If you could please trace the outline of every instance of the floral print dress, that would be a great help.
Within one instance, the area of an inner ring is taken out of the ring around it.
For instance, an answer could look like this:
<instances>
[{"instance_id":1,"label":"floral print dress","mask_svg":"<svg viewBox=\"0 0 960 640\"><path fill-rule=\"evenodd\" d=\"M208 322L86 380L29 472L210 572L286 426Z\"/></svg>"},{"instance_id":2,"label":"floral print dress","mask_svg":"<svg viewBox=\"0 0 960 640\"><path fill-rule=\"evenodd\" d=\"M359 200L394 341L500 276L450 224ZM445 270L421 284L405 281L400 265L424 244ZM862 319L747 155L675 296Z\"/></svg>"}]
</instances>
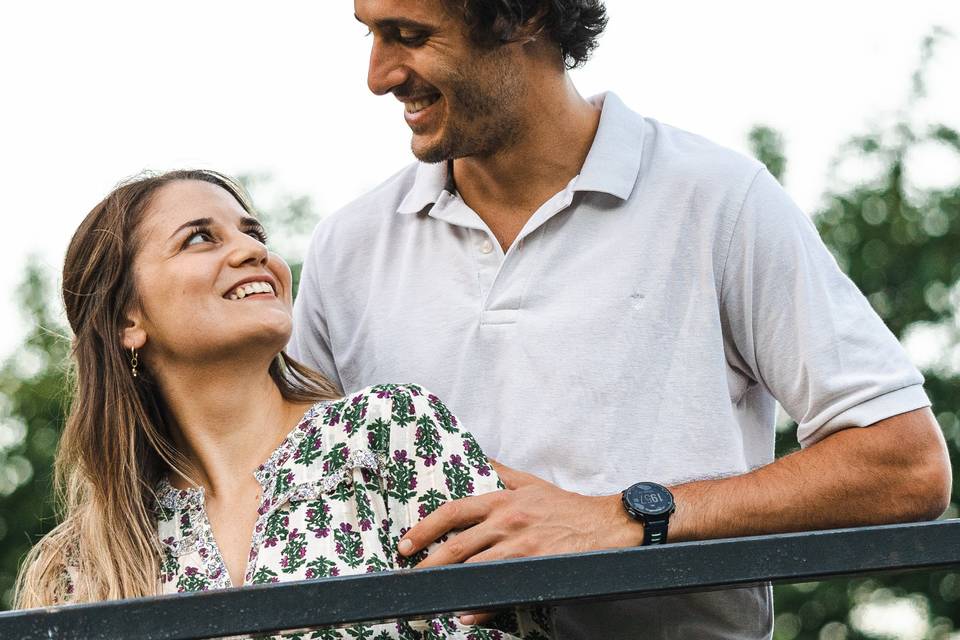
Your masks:
<instances>
[{"instance_id":1,"label":"floral print dress","mask_svg":"<svg viewBox=\"0 0 960 640\"><path fill-rule=\"evenodd\" d=\"M411 526L448 500L491 491L502 487L473 436L458 427L457 420L440 400L417 385L376 385L337 401L319 403L312 407L265 463L254 471L263 492L243 584L302 580L412 567L424 556L407 559L395 551L400 538ZM191 592L232 586L205 511L203 489L177 490L164 479L158 489L158 531L164 551L161 580L161 593ZM467 640L507 639L542 640L550 637L548 618L543 609L516 609L497 617L490 627L461 625L453 615L433 619L295 633L301 639L363 638L372 640L453 638Z\"/></svg>"}]
</instances>

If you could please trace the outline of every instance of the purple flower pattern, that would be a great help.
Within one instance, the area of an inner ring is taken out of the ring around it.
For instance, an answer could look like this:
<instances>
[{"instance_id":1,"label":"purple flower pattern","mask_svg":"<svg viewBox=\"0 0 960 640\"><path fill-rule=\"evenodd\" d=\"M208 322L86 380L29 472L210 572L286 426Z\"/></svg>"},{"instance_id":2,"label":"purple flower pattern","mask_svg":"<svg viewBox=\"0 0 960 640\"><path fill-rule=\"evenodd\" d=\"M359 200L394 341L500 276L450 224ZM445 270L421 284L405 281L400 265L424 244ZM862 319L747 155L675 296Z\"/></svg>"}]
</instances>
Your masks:
<instances>
[{"instance_id":1,"label":"purple flower pattern","mask_svg":"<svg viewBox=\"0 0 960 640\"><path fill-rule=\"evenodd\" d=\"M384 571L410 566L420 558L404 558L395 551L400 539L414 524L448 500L503 488L471 434L461 430L456 418L439 398L415 385L377 385L332 402L321 402L310 409L274 453L254 473L263 490L243 583L258 584ZM202 489L175 490L165 479L158 488L156 514L163 555L159 582L161 593L207 590L232 586L206 514ZM452 617L316 631L290 637L317 639L368 638L372 640L446 638L465 640L548 640L548 617L542 610L516 610L498 616L494 627L464 626Z\"/></svg>"}]
</instances>

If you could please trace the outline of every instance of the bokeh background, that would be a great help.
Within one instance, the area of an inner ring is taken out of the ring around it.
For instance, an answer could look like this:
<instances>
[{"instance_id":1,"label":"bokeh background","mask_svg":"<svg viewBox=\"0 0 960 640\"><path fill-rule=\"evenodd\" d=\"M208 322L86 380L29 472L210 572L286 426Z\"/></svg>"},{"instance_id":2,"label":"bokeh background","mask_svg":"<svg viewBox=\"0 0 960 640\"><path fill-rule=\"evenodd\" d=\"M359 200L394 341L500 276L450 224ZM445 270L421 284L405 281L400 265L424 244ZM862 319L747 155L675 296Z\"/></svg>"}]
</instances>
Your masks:
<instances>
[{"instance_id":1,"label":"bokeh background","mask_svg":"<svg viewBox=\"0 0 960 640\"><path fill-rule=\"evenodd\" d=\"M29 546L55 522L50 493L50 467L68 398L68 336L57 296L59 266L70 234L85 214L119 179L149 169L202 166L241 176L264 214L275 250L298 265L315 222L411 162L408 132L396 100L371 96L364 85L369 44L348 0L295 0L268 4L249 0L5 3L0 10L0 201L3 205L5 267L0 275L0 608L10 607L15 570ZM801 3L607 0L611 23L592 61L572 75L585 96L612 89L637 111L761 158L811 216L840 263L921 366L956 467L960 465L960 76L960 2L949 0L809 2ZM960 638L960 571L777 586L776 640L929 639ZM778 421L778 453L795 449L794 424L785 415ZM958 514L956 494L947 518Z\"/></svg>"}]
</instances>

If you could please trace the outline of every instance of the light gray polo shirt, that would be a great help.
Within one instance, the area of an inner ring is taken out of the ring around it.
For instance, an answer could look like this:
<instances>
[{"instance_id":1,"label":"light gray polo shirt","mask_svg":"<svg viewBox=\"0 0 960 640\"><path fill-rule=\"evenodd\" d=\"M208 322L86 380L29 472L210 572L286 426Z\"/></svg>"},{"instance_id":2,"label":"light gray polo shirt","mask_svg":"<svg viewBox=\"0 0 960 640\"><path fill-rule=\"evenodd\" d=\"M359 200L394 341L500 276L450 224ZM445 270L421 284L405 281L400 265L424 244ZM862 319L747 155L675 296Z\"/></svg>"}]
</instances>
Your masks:
<instances>
[{"instance_id":1,"label":"light gray polo shirt","mask_svg":"<svg viewBox=\"0 0 960 640\"><path fill-rule=\"evenodd\" d=\"M604 106L597 135L579 175L535 212L506 253L484 223L456 194L444 165L414 164L317 225L300 283L290 354L327 374L347 391L385 382L420 382L445 400L490 456L571 490L595 495L616 493L640 479L670 484L742 473L772 461L776 400L799 424L800 445L806 446L838 430L863 426L928 404L919 373L853 283L842 274L811 223L760 164L704 139L631 112L612 92L593 99ZM558 608L554 617L559 639L758 639L770 637L772 613L770 589L758 588Z\"/></svg>"}]
</instances>

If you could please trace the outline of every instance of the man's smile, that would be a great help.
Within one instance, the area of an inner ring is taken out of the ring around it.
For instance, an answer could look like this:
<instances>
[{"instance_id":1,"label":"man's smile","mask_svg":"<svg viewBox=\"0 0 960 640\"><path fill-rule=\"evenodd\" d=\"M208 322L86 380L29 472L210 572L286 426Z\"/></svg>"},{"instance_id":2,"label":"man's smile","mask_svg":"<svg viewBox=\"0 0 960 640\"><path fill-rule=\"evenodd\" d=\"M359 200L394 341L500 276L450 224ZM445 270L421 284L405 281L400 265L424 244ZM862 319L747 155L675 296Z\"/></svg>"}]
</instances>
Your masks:
<instances>
[{"instance_id":1,"label":"man's smile","mask_svg":"<svg viewBox=\"0 0 960 640\"><path fill-rule=\"evenodd\" d=\"M404 105L404 118L407 123L415 133L422 133L426 128L431 120L436 119L440 104L443 96L437 92L413 99L403 99Z\"/></svg>"},{"instance_id":2,"label":"man's smile","mask_svg":"<svg viewBox=\"0 0 960 640\"><path fill-rule=\"evenodd\" d=\"M405 109L406 113L414 114L428 107L436 102L440 98L440 94L433 94L422 97L404 101Z\"/></svg>"}]
</instances>

